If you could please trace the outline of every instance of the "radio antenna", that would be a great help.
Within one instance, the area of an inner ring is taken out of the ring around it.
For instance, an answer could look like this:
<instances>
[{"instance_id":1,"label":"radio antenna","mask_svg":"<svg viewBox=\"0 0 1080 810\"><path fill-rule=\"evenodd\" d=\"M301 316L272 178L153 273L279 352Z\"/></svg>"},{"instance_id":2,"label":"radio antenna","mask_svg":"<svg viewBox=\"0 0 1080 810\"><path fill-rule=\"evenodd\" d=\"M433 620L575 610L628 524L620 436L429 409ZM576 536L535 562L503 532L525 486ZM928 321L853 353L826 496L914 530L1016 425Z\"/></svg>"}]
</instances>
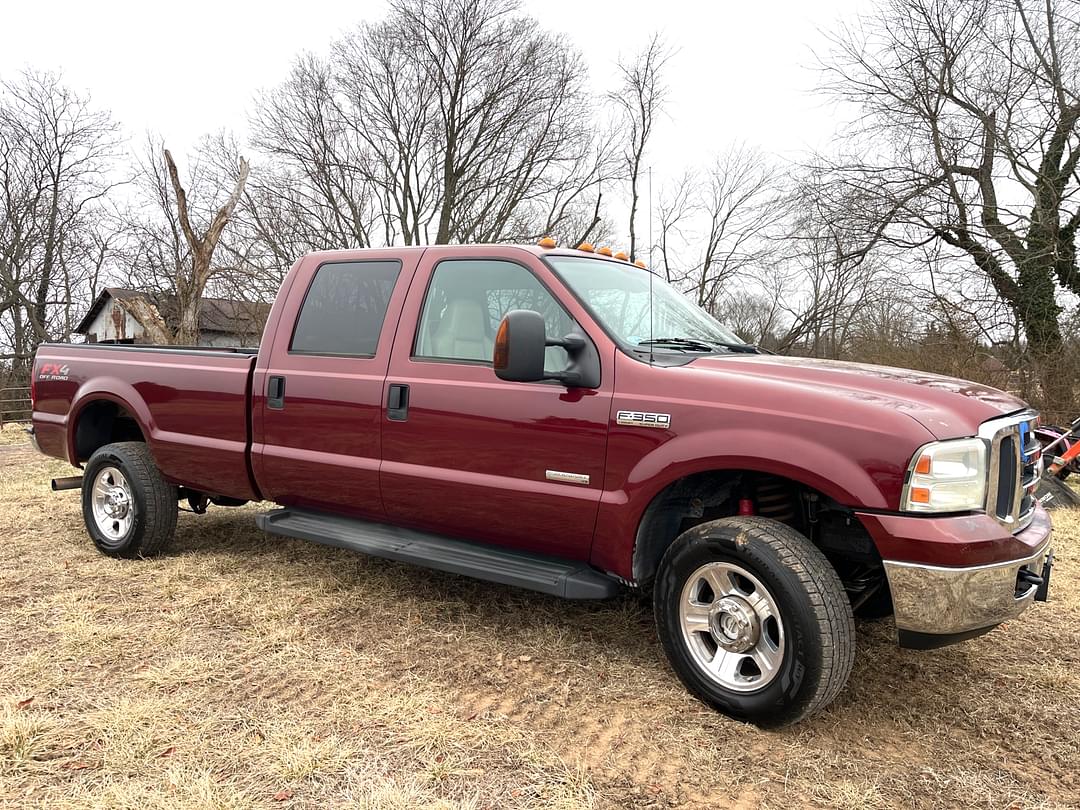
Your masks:
<instances>
[{"instance_id":1,"label":"radio antenna","mask_svg":"<svg viewBox=\"0 0 1080 810\"><path fill-rule=\"evenodd\" d=\"M649 328L650 364L654 363L654 316L653 303L654 299L653 290L653 218L652 167L651 164L648 168L648 227L649 239L648 252L649 294Z\"/></svg>"}]
</instances>

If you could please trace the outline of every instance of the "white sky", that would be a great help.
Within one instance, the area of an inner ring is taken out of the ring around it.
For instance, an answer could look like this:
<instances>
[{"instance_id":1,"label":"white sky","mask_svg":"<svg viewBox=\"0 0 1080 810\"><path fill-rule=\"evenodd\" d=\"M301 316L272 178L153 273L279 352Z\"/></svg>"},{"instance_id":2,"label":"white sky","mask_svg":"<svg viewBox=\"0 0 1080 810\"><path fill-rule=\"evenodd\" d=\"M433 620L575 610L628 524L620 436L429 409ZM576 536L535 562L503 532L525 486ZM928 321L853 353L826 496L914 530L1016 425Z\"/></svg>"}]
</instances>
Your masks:
<instances>
[{"instance_id":1,"label":"white sky","mask_svg":"<svg viewBox=\"0 0 1080 810\"><path fill-rule=\"evenodd\" d=\"M0 18L0 78L11 78L25 66L62 71L69 86L89 92L97 105L109 109L138 146L147 129L160 133L174 152L184 154L205 134L224 128L243 134L254 94L283 80L295 55L303 50L323 51L330 40L363 20L381 17L384 3L311 0L290 3L186 0L177 3L68 0L37 0L33 2L7 2ZM672 91L667 120L661 126L652 150L658 176L701 163L733 142L744 142L788 158L808 148L825 145L835 129L830 110L810 92L817 80L812 49L823 46L819 29L828 29L866 5L858 0L748 0L709 3L662 0L646 3L585 0L526 0L525 8L547 28L564 34L584 53L598 95L613 84L615 58L641 49L652 31L660 31L678 51L667 75Z\"/></svg>"}]
</instances>

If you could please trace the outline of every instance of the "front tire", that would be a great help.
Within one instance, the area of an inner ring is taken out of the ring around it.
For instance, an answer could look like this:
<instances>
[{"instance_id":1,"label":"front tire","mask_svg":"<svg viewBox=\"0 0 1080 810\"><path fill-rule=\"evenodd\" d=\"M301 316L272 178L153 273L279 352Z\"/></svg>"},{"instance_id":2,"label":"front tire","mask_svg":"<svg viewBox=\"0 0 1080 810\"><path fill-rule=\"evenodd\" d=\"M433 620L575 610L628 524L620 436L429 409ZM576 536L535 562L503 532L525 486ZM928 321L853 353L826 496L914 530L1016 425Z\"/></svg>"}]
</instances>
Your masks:
<instances>
[{"instance_id":1,"label":"front tire","mask_svg":"<svg viewBox=\"0 0 1080 810\"><path fill-rule=\"evenodd\" d=\"M680 535L664 555L657 576L654 605L659 636L676 673L691 692L711 706L728 715L768 728L793 724L829 704L844 688L854 662L855 632L850 603L837 574L820 550L799 532L779 522L757 517L733 517L703 523Z\"/></svg>"},{"instance_id":2,"label":"front tire","mask_svg":"<svg viewBox=\"0 0 1080 810\"><path fill-rule=\"evenodd\" d=\"M91 457L84 470L82 493L82 508L85 525L96 547L109 556L127 558L151 556L161 551L174 535L177 518L177 490L164 479L157 467L147 446L141 442L118 442L101 447Z\"/></svg>"}]
</instances>

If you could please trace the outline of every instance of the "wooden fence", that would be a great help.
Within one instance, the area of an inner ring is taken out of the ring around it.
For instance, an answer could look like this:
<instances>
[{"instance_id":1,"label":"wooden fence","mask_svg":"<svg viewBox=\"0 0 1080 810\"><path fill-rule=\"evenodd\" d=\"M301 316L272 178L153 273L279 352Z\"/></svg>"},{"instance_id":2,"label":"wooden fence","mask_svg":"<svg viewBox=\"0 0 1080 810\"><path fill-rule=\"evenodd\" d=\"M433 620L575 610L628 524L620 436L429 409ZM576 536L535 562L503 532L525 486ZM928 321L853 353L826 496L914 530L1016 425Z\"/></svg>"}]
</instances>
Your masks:
<instances>
[{"instance_id":1,"label":"wooden fence","mask_svg":"<svg viewBox=\"0 0 1080 810\"><path fill-rule=\"evenodd\" d=\"M25 387L18 387L0 388L0 431L6 424L29 422L31 417L31 409L30 388Z\"/></svg>"}]
</instances>

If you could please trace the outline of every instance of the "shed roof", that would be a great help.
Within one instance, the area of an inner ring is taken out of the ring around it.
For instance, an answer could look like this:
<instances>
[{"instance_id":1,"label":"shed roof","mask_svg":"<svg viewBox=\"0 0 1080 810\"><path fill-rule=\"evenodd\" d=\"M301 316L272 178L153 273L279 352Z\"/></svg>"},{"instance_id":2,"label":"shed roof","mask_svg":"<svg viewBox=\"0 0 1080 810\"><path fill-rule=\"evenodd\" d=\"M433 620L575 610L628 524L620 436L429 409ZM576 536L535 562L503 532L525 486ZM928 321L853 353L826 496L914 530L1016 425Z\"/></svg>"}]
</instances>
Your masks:
<instances>
[{"instance_id":1,"label":"shed roof","mask_svg":"<svg viewBox=\"0 0 1080 810\"><path fill-rule=\"evenodd\" d=\"M261 332L271 305L263 302L254 302L215 298L203 298L200 313L200 331L242 335L257 334ZM118 301L133 300L142 300L158 309L170 309L175 301L171 295L159 299L147 292L118 287L105 287L95 299L90 308L74 330L80 334L87 334L93 321L112 298ZM138 320L137 311L128 311Z\"/></svg>"}]
</instances>

